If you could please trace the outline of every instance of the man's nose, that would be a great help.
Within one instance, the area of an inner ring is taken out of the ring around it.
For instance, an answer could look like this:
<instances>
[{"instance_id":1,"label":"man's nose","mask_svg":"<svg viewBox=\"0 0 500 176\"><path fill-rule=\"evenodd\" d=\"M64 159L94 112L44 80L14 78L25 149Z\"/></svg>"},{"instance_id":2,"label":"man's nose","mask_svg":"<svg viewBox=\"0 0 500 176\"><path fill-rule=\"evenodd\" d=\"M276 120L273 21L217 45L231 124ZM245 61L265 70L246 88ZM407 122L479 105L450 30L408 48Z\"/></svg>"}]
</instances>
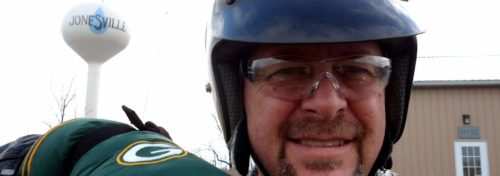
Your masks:
<instances>
[{"instance_id":1,"label":"man's nose","mask_svg":"<svg viewBox=\"0 0 500 176\"><path fill-rule=\"evenodd\" d=\"M335 117L337 112L343 111L347 107L347 103L345 97L342 93L341 87L340 86L333 76L332 74L328 76L322 76L319 81L314 84L308 97L302 100L301 104L302 108L309 112L318 113L324 117Z\"/></svg>"}]
</instances>

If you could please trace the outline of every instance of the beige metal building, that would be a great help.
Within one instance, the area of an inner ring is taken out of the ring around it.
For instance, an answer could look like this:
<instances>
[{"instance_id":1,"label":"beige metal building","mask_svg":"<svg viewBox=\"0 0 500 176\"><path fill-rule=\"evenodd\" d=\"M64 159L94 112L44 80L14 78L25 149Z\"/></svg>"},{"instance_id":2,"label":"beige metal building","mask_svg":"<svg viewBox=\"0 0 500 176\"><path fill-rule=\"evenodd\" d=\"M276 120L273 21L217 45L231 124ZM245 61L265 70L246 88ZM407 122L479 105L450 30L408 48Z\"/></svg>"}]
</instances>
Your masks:
<instances>
[{"instance_id":1,"label":"beige metal building","mask_svg":"<svg viewBox=\"0 0 500 176\"><path fill-rule=\"evenodd\" d=\"M415 81L412 93L405 130L401 139L394 147L393 157L394 165L393 170L404 176L469 176L473 175L500 176L500 80L469 80L467 81Z\"/></svg>"}]
</instances>

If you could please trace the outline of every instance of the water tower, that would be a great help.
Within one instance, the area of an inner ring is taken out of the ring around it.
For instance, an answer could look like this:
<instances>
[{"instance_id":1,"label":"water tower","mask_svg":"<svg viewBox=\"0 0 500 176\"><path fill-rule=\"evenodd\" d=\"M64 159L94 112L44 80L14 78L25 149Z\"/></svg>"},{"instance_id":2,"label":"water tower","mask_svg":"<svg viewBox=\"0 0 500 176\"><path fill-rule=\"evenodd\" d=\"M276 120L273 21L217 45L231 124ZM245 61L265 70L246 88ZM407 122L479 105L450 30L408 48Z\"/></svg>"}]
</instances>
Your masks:
<instances>
[{"instance_id":1,"label":"water tower","mask_svg":"<svg viewBox=\"0 0 500 176\"><path fill-rule=\"evenodd\" d=\"M85 117L97 117L98 103L98 95L100 72L101 65L125 48L128 44L130 38L127 27L127 23L110 9L101 3L85 3L74 7L67 13L63 21L62 28L63 37L66 43L80 56L88 63L87 91L85 113Z\"/></svg>"}]
</instances>

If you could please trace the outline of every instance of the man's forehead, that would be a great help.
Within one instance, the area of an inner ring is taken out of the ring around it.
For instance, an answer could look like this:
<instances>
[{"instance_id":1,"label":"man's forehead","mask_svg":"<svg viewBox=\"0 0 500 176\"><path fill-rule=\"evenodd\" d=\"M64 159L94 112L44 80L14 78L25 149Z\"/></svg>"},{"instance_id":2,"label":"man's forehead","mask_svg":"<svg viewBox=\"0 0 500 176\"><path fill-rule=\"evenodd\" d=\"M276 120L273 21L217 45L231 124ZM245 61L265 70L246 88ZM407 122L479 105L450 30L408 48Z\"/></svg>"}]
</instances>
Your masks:
<instances>
[{"instance_id":1,"label":"man's forehead","mask_svg":"<svg viewBox=\"0 0 500 176\"><path fill-rule=\"evenodd\" d=\"M334 57L351 55L362 54L377 55L381 55L382 53L377 43L373 42L365 42L361 43L355 43L333 44L276 44L262 45L256 48L250 55L252 58L264 56L281 55L304 55L322 57Z\"/></svg>"}]
</instances>

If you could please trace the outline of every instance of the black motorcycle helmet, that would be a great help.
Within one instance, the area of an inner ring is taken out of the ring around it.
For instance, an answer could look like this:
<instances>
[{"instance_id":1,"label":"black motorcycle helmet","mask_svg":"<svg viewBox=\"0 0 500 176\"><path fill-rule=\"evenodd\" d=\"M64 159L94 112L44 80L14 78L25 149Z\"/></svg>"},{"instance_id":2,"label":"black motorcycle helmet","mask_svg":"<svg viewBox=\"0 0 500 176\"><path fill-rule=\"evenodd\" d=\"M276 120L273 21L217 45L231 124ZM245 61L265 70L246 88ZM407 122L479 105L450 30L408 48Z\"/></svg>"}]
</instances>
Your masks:
<instances>
[{"instance_id":1,"label":"black motorcycle helmet","mask_svg":"<svg viewBox=\"0 0 500 176\"><path fill-rule=\"evenodd\" d=\"M214 97L220 124L223 130L226 142L231 154L231 162L242 175L246 175L248 171L249 157L253 154L247 134L246 118L243 100L243 78L240 73L240 60L260 44L307 44L360 42L373 41L378 43L386 57L390 58L392 63L392 71L389 83L386 89L386 132L383 146L370 174L383 167L390 168L390 154L392 150L392 145L398 141L403 132L412 83L417 51L416 35L423 32L408 15L396 1L392 0L215 0L211 23L207 37L207 47L210 64L211 78L211 91ZM266 172L258 160L254 160L261 171Z\"/></svg>"}]
</instances>

